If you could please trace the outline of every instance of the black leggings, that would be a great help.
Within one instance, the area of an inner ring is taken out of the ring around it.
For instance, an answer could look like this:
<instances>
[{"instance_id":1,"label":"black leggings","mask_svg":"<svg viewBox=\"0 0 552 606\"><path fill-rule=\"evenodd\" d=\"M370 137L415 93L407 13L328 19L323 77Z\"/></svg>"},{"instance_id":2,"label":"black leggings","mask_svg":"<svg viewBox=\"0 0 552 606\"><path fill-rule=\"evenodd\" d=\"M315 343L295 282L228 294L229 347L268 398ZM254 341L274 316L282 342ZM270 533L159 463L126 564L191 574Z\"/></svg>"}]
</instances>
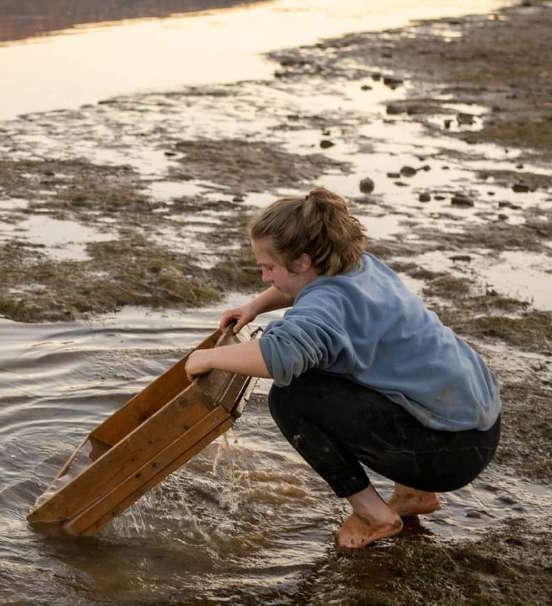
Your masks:
<instances>
[{"instance_id":1,"label":"black leggings","mask_svg":"<svg viewBox=\"0 0 552 606\"><path fill-rule=\"evenodd\" d=\"M406 486L425 491L444 492L457 489L469 483L482 472L492 459L500 437L500 417L491 429L485 431L473 430L453 432L436 430L425 427L401 407L380 393L346 379L310 370L296 379L287 387L272 387L269 396L270 412L285 437L314 470L318 472L339 497L349 497L371 484L360 463L381 475Z\"/></svg>"}]
</instances>

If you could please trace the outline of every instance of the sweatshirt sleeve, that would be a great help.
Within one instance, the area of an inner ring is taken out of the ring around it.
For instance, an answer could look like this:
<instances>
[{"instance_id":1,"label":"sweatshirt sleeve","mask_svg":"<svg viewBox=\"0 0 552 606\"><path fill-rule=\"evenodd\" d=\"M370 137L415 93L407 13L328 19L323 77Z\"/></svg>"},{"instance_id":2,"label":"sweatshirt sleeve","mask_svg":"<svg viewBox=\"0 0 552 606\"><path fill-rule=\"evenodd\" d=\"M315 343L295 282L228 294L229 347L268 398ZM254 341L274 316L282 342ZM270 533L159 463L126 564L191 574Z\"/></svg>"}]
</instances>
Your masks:
<instances>
[{"instance_id":1,"label":"sweatshirt sleeve","mask_svg":"<svg viewBox=\"0 0 552 606\"><path fill-rule=\"evenodd\" d=\"M294 379L313 367L325 368L331 365L347 345L347 336L342 326L340 308L334 301L324 299L324 306L312 305L302 301L287 312L284 319L272 322L268 325L259 342L262 356L277 386L287 386Z\"/></svg>"}]
</instances>

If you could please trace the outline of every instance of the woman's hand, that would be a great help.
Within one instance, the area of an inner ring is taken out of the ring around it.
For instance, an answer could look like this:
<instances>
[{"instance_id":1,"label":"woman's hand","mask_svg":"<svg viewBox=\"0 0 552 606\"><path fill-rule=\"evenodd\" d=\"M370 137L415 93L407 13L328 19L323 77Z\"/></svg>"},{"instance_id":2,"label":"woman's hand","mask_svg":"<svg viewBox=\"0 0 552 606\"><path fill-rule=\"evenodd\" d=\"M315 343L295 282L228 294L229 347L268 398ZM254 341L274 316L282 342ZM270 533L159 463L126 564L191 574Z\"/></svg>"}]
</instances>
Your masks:
<instances>
[{"instance_id":1,"label":"woman's hand","mask_svg":"<svg viewBox=\"0 0 552 606\"><path fill-rule=\"evenodd\" d=\"M189 355L185 364L185 370L188 380L191 382L199 375L207 373L213 368L210 361L210 349L200 349L194 351Z\"/></svg>"},{"instance_id":2,"label":"woman's hand","mask_svg":"<svg viewBox=\"0 0 552 606\"><path fill-rule=\"evenodd\" d=\"M256 318L257 313L251 303L249 303L239 307L227 310L226 310L221 317L219 324L220 329L225 329L228 325L234 321L237 322L233 328L233 333L238 333L244 326L252 321Z\"/></svg>"}]
</instances>

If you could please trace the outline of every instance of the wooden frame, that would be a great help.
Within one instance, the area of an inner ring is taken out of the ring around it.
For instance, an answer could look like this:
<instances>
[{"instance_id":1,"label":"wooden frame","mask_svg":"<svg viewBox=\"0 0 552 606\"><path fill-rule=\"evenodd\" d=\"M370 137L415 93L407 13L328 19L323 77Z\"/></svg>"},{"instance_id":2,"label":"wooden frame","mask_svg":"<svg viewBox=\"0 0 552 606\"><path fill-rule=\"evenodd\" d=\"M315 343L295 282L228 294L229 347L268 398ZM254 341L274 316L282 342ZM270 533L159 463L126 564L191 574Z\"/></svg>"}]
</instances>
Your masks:
<instances>
[{"instance_id":1,"label":"wooden frame","mask_svg":"<svg viewBox=\"0 0 552 606\"><path fill-rule=\"evenodd\" d=\"M93 430L77 448L45 492L37 501L27 518L32 526L39 530L56 531L77 536L94 534L151 488L177 469L220 435L229 429L241 413L255 382L252 378L225 371L214 370L190 383L184 371L187 356L170 368ZM216 347L249 340L253 335L235 335L229 328L223 332L216 330L195 349Z\"/></svg>"}]
</instances>

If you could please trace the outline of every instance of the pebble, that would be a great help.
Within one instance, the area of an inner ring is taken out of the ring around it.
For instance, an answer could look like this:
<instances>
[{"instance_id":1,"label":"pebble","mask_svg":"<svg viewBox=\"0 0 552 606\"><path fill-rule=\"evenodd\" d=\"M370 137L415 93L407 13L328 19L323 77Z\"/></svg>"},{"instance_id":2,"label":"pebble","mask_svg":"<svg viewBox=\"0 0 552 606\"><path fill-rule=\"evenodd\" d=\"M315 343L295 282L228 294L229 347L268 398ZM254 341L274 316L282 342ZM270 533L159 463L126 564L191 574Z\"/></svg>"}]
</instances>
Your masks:
<instances>
[{"instance_id":1,"label":"pebble","mask_svg":"<svg viewBox=\"0 0 552 606\"><path fill-rule=\"evenodd\" d=\"M473 115L466 113L461 112L457 114L457 121L459 125L473 125L475 121Z\"/></svg>"},{"instance_id":2,"label":"pebble","mask_svg":"<svg viewBox=\"0 0 552 606\"><path fill-rule=\"evenodd\" d=\"M508 215L501 213L499 214L498 215L498 220L501 221L506 221L508 219Z\"/></svg>"},{"instance_id":3,"label":"pebble","mask_svg":"<svg viewBox=\"0 0 552 606\"><path fill-rule=\"evenodd\" d=\"M372 86L370 86L366 84L361 86L361 90L365 91L370 90L372 90Z\"/></svg>"},{"instance_id":4,"label":"pebble","mask_svg":"<svg viewBox=\"0 0 552 606\"><path fill-rule=\"evenodd\" d=\"M446 197L442 195L435 195L434 198L436 200L441 201L446 199Z\"/></svg>"},{"instance_id":5,"label":"pebble","mask_svg":"<svg viewBox=\"0 0 552 606\"><path fill-rule=\"evenodd\" d=\"M375 187L374 181L370 178L368 177L364 177L359 183L359 188L362 193L369 194L373 192Z\"/></svg>"},{"instance_id":6,"label":"pebble","mask_svg":"<svg viewBox=\"0 0 552 606\"><path fill-rule=\"evenodd\" d=\"M326 149L334 146L335 145L332 141L327 139L324 139L320 141L320 146L322 149Z\"/></svg>"},{"instance_id":7,"label":"pebble","mask_svg":"<svg viewBox=\"0 0 552 606\"><path fill-rule=\"evenodd\" d=\"M400 173L402 176L409 177L414 176L417 172L418 171L414 168L410 166L404 166L400 169Z\"/></svg>"},{"instance_id":8,"label":"pebble","mask_svg":"<svg viewBox=\"0 0 552 606\"><path fill-rule=\"evenodd\" d=\"M498 204L499 208L507 208L515 210L521 208L520 206L512 203L508 201L499 201Z\"/></svg>"},{"instance_id":9,"label":"pebble","mask_svg":"<svg viewBox=\"0 0 552 606\"><path fill-rule=\"evenodd\" d=\"M399 179L400 177L400 173L396 172L388 172L387 175L387 177L394 179Z\"/></svg>"},{"instance_id":10,"label":"pebble","mask_svg":"<svg viewBox=\"0 0 552 606\"><path fill-rule=\"evenodd\" d=\"M444 122L444 128L446 129L450 129L451 123L452 125L452 120L450 119L445 119Z\"/></svg>"},{"instance_id":11,"label":"pebble","mask_svg":"<svg viewBox=\"0 0 552 606\"><path fill-rule=\"evenodd\" d=\"M516 183L512 186L512 190L516 193L526 193L530 191L531 191L529 186L523 183Z\"/></svg>"},{"instance_id":12,"label":"pebble","mask_svg":"<svg viewBox=\"0 0 552 606\"><path fill-rule=\"evenodd\" d=\"M397 186L402 187L406 187L410 184L400 181L396 181L393 183Z\"/></svg>"},{"instance_id":13,"label":"pebble","mask_svg":"<svg viewBox=\"0 0 552 606\"><path fill-rule=\"evenodd\" d=\"M461 255L453 255L448 258L454 262L471 262L472 258L470 255L463 255L459 254Z\"/></svg>"},{"instance_id":14,"label":"pebble","mask_svg":"<svg viewBox=\"0 0 552 606\"><path fill-rule=\"evenodd\" d=\"M385 85L393 89L394 89L403 84L403 80L401 78L389 77L384 77L383 80L384 85Z\"/></svg>"},{"instance_id":15,"label":"pebble","mask_svg":"<svg viewBox=\"0 0 552 606\"><path fill-rule=\"evenodd\" d=\"M399 114L404 113L404 109L401 107L396 105L390 104L386 106L386 113L390 115L395 115Z\"/></svg>"},{"instance_id":16,"label":"pebble","mask_svg":"<svg viewBox=\"0 0 552 606\"><path fill-rule=\"evenodd\" d=\"M418 198L420 202L429 202L431 199L431 197L429 193L421 193Z\"/></svg>"},{"instance_id":17,"label":"pebble","mask_svg":"<svg viewBox=\"0 0 552 606\"><path fill-rule=\"evenodd\" d=\"M466 195L461 193L456 193L458 194L454 194L451 200L451 204L456 206L465 207L474 207L474 201Z\"/></svg>"}]
</instances>

